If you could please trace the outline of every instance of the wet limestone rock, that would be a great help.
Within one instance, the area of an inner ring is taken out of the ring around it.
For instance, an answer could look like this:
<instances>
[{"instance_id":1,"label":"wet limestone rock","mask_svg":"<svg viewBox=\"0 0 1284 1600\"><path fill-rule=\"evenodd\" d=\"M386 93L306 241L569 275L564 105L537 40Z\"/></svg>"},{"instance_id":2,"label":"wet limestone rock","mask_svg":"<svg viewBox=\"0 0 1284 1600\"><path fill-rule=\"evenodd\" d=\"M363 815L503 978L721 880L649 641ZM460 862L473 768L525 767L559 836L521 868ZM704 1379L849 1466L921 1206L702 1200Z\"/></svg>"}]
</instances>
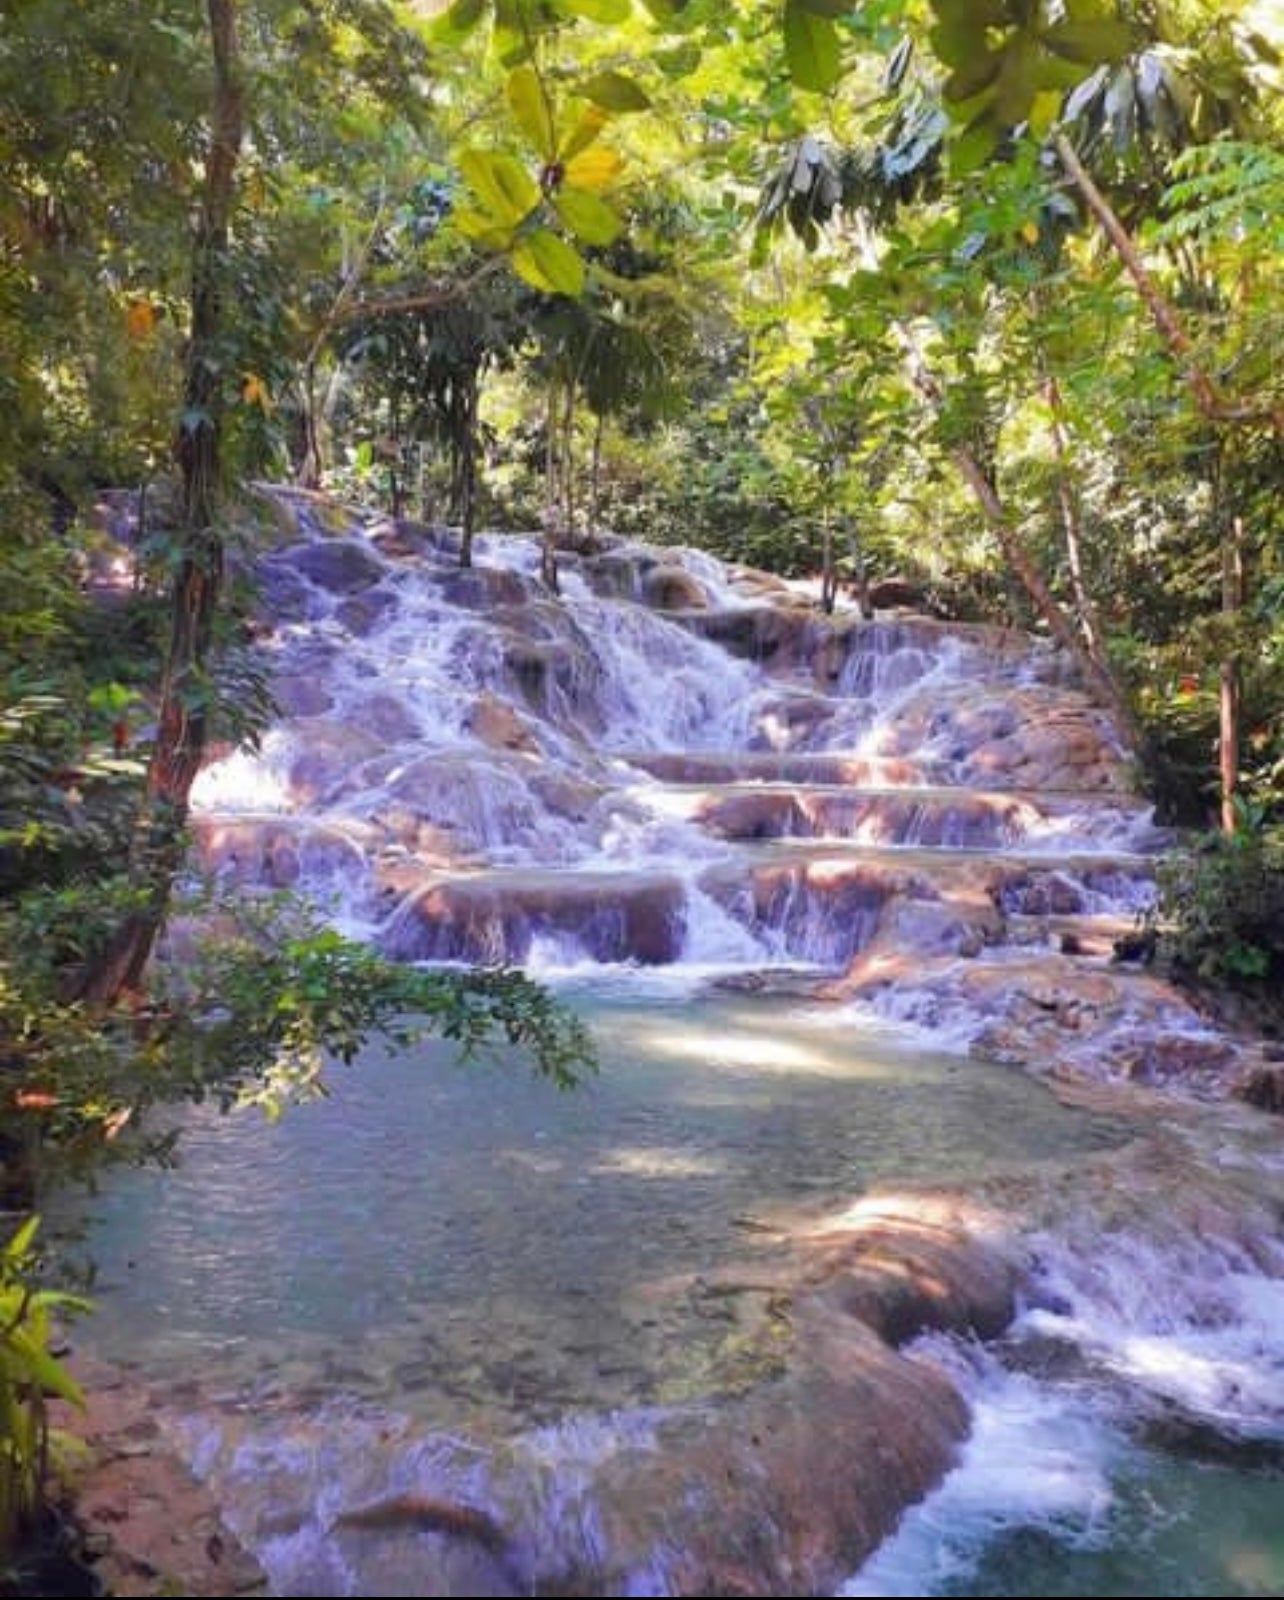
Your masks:
<instances>
[{"instance_id":1,"label":"wet limestone rock","mask_svg":"<svg viewBox=\"0 0 1284 1600\"><path fill-rule=\"evenodd\" d=\"M685 933L683 885L675 877L641 874L550 873L533 870L522 875L512 874L499 884L485 874L430 883L409 896L386 927L381 942L385 953L398 960L436 959L478 961L525 960L538 937L569 939L591 959L608 962L634 959L645 964L663 964L677 959Z\"/></svg>"},{"instance_id":2,"label":"wet limestone rock","mask_svg":"<svg viewBox=\"0 0 1284 1600\"><path fill-rule=\"evenodd\" d=\"M79 1359L72 1364L87 1396L83 1414L61 1402L53 1402L54 1425L82 1441L63 1477L59 1492L71 1520L81 1531L95 1571L109 1593L120 1596L219 1596L260 1595L268 1592L264 1573L224 1524L210 1492L194 1478L163 1438L151 1394L104 1364Z\"/></svg>"}]
</instances>

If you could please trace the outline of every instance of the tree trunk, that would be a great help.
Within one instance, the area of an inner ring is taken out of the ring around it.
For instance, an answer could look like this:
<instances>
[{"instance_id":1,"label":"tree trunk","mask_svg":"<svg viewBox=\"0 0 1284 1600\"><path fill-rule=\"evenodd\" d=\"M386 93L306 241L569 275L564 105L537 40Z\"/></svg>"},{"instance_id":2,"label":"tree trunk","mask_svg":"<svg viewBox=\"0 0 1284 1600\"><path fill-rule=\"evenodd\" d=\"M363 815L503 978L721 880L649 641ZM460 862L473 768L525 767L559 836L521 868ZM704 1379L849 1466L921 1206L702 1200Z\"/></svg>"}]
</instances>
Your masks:
<instances>
[{"instance_id":1,"label":"tree trunk","mask_svg":"<svg viewBox=\"0 0 1284 1600\"><path fill-rule=\"evenodd\" d=\"M1069 452L1064 423L1060 390L1055 377L1048 374L1044 384L1044 393L1049 407L1051 440L1056 464L1058 501L1061 514L1072 594L1077 616L1087 649L1095 661L1104 662L1104 653L1100 623L1094 602L1085 581L1078 505L1071 484L1069 466Z\"/></svg>"},{"instance_id":2,"label":"tree trunk","mask_svg":"<svg viewBox=\"0 0 1284 1600\"><path fill-rule=\"evenodd\" d=\"M479 375L475 369L461 387L460 395L462 414L458 438L460 450L459 475L461 539L460 554L460 566L466 568L472 565L477 493L477 422L479 391Z\"/></svg>"},{"instance_id":3,"label":"tree trunk","mask_svg":"<svg viewBox=\"0 0 1284 1600\"><path fill-rule=\"evenodd\" d=\"M598 413L595 420L591 457L590 480L590 533L596 535L600 526L601 496L601 472L605 419L605 413Z\"/></svg>"},{"instance_id":4,"label":"tree trunk","mask_svg":"<svg viewBox=\"0 0 1284 1600\"><path fill-rule=\"evenodd\" d=\"M1082 635L1051 590L1010 521L994 483L976 458L961 445L950 452L956 465L976 497L987 522L999 542L1004 558L1054 637L1071 654L1090 688L1110 711L1123 738L1134 752L1139 749L1139 736L1131 706L1107 665L1090 654Z\"/></svg>"},{"instance_id":5,"label":"tree trunk","mask_svg":"<svg viewBox=\"0 0 1284 1600\"><path fill-rule=\"evenodd\" d=\"M830 512L827 507L822 516L822 552L821 603L824 614L832 616L835 606L838 586Z\"/></svg>"},{"instance_id":6,"label":"tree trunk","mask_svg":"<svg viewBox=\"0 0 1284 1600\"><path fill-rule=\"evenodd\" d=\"M174 877L182 864L190 791L205 754L212 706L208 673L214 623L223 575L223 540L218 526L224 381L220 347L224 337L224 287L236 169L243 135L244 107L238 57L236 0L207 0L214 68L214 98L211 137L193 252L190 329L181 426L175 450L183 484L182 545L172 593L170 637L162 676L156 734L131 855L130 874L141 901L75 986L75 997L106 1006L140 981L162 925Z\"/></svg>"},{"instance_id":7,"label":"tree trunk","mask_svg":"<svg viewBox=\"0 0 1284 1600\"><path fill-rule=\"evenodd\" d=\"M1238 654L1229 641L1219 670L1219 743L1220 813L1222 831L1229 835L1237 831L1236 801L1238 785L1241 686ZM1235 515L1222 535L1222 610L1228 633L1232 635L1244 598L1243 550L1244 534L1242 517Z\"/></svg>"}]
</instances>

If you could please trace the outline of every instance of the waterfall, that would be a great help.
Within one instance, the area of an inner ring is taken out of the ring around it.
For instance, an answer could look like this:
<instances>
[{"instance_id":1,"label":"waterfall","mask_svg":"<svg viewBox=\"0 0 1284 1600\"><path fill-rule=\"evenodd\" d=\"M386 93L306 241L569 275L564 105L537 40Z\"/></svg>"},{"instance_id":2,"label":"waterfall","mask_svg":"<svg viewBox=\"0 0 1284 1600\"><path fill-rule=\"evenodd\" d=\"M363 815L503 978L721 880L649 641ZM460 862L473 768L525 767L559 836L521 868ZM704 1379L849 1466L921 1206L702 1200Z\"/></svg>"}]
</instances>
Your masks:
<instances>
[{"instance_id":1,"label":"waterfall","mask_svg":"<svg viewBox=\"0 0 1284 1600\"><path fill-rule=\"evenodd\" d=\"M198 846L207 869L238 882L312 890L398 959L679 963L717 958L734 967L805 963L842 969L875 937L880 909L895 896L951 898L958 859L970 856L985 879L981 893L1006 912L1025 909L1011 880L1020 853L1082 858L1060 869L1077 912L1127 916L1147 899L1156 836L1144 807L1130 796L1110 728L1085 700L1049 682L1045 648L989 628L952 627L922 619L824 618L787 586L697 553L623 544L567 562L561 597L543 592L534 542L492 535L479 539L475 568L453 567L449 539L368 518L326 519L296 505L296 538L262 561L263 643L282 713L254 755L238 750L206 768L194 788ZM895 861L914 858L915 877L896 876Z\"/></svg>"}]
</instances>

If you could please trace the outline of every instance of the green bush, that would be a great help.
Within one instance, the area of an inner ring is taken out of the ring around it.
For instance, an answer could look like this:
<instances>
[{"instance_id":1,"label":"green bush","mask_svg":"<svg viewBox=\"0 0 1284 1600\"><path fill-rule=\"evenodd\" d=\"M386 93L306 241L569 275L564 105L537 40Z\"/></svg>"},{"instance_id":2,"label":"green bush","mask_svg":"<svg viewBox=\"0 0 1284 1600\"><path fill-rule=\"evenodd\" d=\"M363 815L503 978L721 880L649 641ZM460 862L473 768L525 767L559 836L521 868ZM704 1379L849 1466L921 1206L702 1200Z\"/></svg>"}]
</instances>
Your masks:
<instances>
[{"instance_id":1,"label":"green bush","mask_svg":"<svg viewBox=\"0 0 1284 1600\"><path fill-rule=\"evenodd\" d=\"M1208 981L1263 988L1284 976L1284 830L1267 827L1258 809L1242 803L1239 807L1240 824L1233 834L1205 834L1194 848L1173 854L1160 868L1157 912L1163 927L1163 940L1177 970Z\"/></svg>"}]
</instances>

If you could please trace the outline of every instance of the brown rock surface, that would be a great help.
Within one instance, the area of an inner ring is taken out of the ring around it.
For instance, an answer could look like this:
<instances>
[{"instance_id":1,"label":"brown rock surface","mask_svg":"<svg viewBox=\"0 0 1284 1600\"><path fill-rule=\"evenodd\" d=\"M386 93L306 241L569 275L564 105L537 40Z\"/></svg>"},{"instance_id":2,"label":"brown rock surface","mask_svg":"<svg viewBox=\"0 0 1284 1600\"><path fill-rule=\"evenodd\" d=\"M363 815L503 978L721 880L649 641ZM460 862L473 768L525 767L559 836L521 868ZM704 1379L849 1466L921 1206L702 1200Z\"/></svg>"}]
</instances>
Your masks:
<instances>
[{"instance_id":1,"label":"brown rock surface","mask_svg":"<svg viewBox=\"0 0 1284 1600\"><path fill-rule=\"evenodd\" d=\"M83 1444L59 1489L75 1525L82 1531L96 1571L109 1593L122 1596L225 1596L266 1594L266 1576L222 1521L212 1495L192 1475L165 1440L155 1414L155 1401L146 1389L101 1363L78 1360L71 1363L87 1397L84 1413L55 1401L53 1423Z\"/></svg>"}]
</instances>

